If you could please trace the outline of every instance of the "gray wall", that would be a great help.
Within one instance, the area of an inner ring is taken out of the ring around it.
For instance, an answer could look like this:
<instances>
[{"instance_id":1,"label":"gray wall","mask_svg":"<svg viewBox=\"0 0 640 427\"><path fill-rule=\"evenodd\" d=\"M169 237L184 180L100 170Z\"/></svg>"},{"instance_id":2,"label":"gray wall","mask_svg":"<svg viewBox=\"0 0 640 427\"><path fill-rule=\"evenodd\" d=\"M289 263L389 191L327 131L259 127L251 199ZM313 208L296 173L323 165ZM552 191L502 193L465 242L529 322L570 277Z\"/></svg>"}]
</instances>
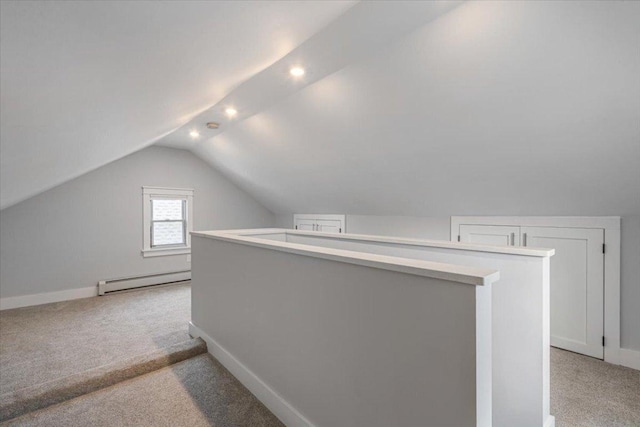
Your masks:
<instances>
[{"instance_id":1,"label":"gray wall","mask_svg":"<svg viewBox=\"0 0 640 427\"><path fill-rule=\"evenodd\" d=\"M162 186L194 189L194 230L272 226L274 219L273 214L189 151L158 147L150 147L112 163L23 202L0 211L0 291L2 297L7 297L95 286L98 280L135 275L189 269L186 255L145 258L141 257L142 239L142 186Z\"/></svg>"},{"instance_id":2,"label":"gray wall","mask_svg":"<svg viewBox=\"0 0 640 427\"><path fill-rule=\"evenodd\" d=\"M621 268L621 347L640 351L640 215L622 217ZM441 240L450 240L450 217L413 217L393 216L347 215L347 232L357 234L387 235L392 236ZM277 214L275 223L278 227L291 228L293 223L292 214Z\"/></svg>"},{"instance_id":3,"label":"gray wall","mask_svg":"<svg viewBox=\"0 0 640 427\"><path fill-rule=\"evenodd\" d=\"M621 341L622 347L636 350L640 350L640 215L622 217L621 244Z\"/></svg>"}]
</instances>

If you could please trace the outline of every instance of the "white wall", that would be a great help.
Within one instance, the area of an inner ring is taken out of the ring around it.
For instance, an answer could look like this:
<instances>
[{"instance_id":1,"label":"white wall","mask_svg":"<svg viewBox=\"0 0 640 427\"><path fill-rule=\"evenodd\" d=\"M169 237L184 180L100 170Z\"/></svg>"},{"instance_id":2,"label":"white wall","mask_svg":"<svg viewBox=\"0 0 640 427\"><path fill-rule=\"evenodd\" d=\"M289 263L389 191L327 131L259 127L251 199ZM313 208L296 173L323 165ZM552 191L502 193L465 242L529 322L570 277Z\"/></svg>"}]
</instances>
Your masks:
<instances>
[{"instance_id":1,"label":"white wall","mask_svg":"<svg viewBox=\"0 0 640 427\"><path fill-rule=\"evenodd\" d=\"M640 351L640 215L622 217L621 232L622 237L621 250L621 347ZM347 215L346 228L348 233L396 236L400 237L442 240L450 240L450 217L414 217L392 216L358 215ZM277 214L275 223L277 227L291 228L293 224L293 214ZM469 215L473 213L464 213Z\"/></svg>"},{"instance_id":2,"label":"white wall","mask_svg":"<svg viewBox=\"0 0 640 427\"><path fill-rule=\"evenodd\" d=\"M142 185L194 188L194 230L272 226L274 219L273 214L189 151L158 147L151 147L114 162L23 202L0 211L0 290L2 298L94 286L98 280L135 275L190 269L186 255L143 258L140 253L142 246Z\"/></svg>"}]
</instances>

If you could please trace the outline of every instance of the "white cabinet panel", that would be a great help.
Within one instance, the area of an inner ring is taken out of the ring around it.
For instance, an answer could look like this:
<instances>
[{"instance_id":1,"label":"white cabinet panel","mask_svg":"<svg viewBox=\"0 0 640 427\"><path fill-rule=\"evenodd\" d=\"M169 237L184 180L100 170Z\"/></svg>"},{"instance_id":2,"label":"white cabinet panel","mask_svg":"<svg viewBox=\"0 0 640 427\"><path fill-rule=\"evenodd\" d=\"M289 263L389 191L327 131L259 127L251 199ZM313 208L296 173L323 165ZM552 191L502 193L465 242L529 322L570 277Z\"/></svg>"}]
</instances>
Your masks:
<instances>
[{"instance_id":1,"label":"white cabinet panel","mask_svg":"<svg viewBox=\"0 0 640 427\"><path fill-rule=\"evenodd\" d=\"M602 359L604 358L604 347L602 341L604 330L604 258L603 254L604 230L595 228L547 227L533 227L509 225L476 225L460 224L459 229L460 242L506 246L510 245L549 248L555 249L555 254L551 259L551 345L560 348Z\"/></svg>"},{"instance_id":2,"label":"white cabinet panel","mask_svg":"<svg viewBox=\"0 0 640 427\"><path fill-rule=\"evenodd\" d=\"M469 243L484 244L500 246L520 246L520 227L512 226L499 226L477 225L461 225L459 231L460 241Z\"/></svg>"},{"instance_id":3,"label":"white cabinet panel","mask_svg":"<svg viewBox=\"0 0 640 427\"><path fill-rule=\"evenodd\" d=\"M294 229L309 231L315 231L329 233L345 233L346 231L345 227L346 219L346 215L324 214L294 214Z\"/></svg>"},{"instance_id":4,"label":"white cabinet panel","mask_svg":"<svg viewBox=\"0 0 640 427\"><path fill-rule=\"evenodd\" d=\"M299 230L315 231L315 220L311 219L299 219L296 221L295 228Z\"/></svg>"},{"instance_id":5,"label":"white cabinet panel","mask_svg":"<svg viewBox=\"0 0 640 427\"><path fill-rule=\"evenodd\" d=\"M600 229L537 227L521 227L523 245L534 247L555 248L555 254L551 259L551 345L557 347L602 359L604 348L602 342L604 327L603 313L604 267L603 245L605 233Z\"/></svg>"},{"instance_id":6,"label":"white cabinet panel","mask_svg":"<svg viewBox=\"0 0 640 427\"><path fill-rule=\"evenodd\" d=\"M316 223L317 226L316 231L326 232L331 233L342 233L342 226L341 221L337 220L317 220Z\"/></svg>"}]
</instances>

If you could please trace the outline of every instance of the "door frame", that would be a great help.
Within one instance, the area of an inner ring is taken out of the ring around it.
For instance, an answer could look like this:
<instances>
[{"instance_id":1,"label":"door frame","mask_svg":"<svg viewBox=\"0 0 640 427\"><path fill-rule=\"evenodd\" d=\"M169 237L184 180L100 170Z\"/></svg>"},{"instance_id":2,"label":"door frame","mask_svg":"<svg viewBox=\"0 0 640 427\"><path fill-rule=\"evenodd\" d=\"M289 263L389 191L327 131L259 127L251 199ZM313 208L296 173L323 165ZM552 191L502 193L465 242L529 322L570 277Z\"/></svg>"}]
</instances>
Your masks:
<instances>
[{"instance_id":1,"label":"door frame","mask_svg":"<svg viewBox=\"0 0 640 427\"><path fill-rule=\"evenodd\" d=\"M621 252L620 217L616 216L592 217L568 217L518 216L451 216L450 241L457 241L460 225L492 225L571 228L590 228L603 229L605 246L604 263L604 334L605 338L604 353L604 361L615 364L621 364L620 343L620 262Z\"/></svg>"}]
</instances>

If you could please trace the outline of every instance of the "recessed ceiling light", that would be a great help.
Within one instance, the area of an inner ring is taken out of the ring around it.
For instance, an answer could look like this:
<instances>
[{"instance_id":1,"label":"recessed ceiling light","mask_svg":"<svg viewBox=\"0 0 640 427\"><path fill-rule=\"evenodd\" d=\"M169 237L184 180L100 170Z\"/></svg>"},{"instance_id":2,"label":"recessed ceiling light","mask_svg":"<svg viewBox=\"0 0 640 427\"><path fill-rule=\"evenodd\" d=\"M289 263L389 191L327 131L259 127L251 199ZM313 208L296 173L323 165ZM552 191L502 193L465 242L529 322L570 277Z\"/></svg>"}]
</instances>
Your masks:
<instances>
[{"instance_id":1,"label":"recessed ceiling light","mask_svg":"<svg viewBox=\"0 0 640 427\"><path fill-rule=\"evenodd\" d=\"M198 138L200 135L198 131L197 130L194 130L190 131L189 135L193 138Z\"/></svg>"},{"instance_id":2,"label":"recessed ceiling light","mask_svg":"<svg viewBox=\"0 0 640 427\"><path fill-rule=\"evenodd\" d=\"M237 110L234 108L230 107L225 109L225 113L230 117L233 117L237 115Z\"/></svg>"},{"instance_id":3,"label":"recessed ceiling light","mask_svg":"<svg viewBox=\"0 0 640 427\"><path fill-rule=\"evenodd\" d=\"M295 66L297 67L290 68L290 74L295 77L299 77L304 75L305 73L305 72L304 68Z\"/></svg>"},{"instance_id":4,"label":"recessed ceiling light","mask_svg":"<svg viewBox=\"0 0 640 427\"><path fill-rule=\"evenodd\" d=\"M218 129L219 127L219 123L215 122L209 122L206 124L207 128L212 129Z\"/></svg>"}]
</instances>

